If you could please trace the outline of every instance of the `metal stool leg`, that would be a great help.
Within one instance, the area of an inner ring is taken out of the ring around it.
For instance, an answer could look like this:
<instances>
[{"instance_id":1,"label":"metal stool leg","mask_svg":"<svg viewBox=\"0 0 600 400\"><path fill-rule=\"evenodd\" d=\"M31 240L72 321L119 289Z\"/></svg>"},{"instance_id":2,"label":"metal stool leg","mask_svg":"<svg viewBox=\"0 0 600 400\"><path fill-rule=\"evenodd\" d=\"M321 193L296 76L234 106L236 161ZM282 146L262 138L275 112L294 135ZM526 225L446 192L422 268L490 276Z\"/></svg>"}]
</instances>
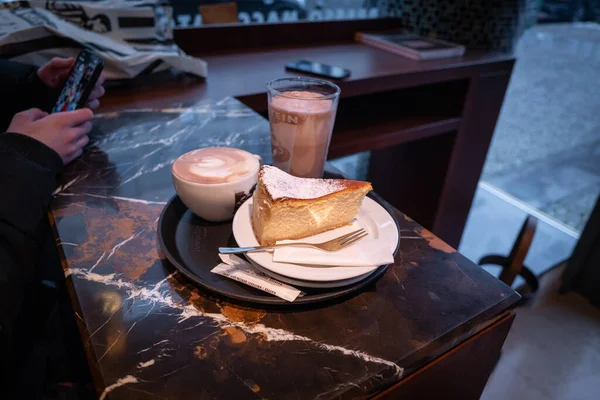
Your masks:
<instances>
[{"instance_id":1,"label":"metal stool leg","mask_svg":"<svg viewBox=\"0 0 600 400\"><path fill-rule=\"evenodd\" d=\"M487 255L481 258L478 263L479 265L490 264L498 265L502 267L502 271L499 277L501 281L510 286L513 284L517 276L521 276L529 287L529 293L528 297L537 291L539 284L535 274L528 268L523 265L525 259L531 245L537 226L538 219L532 216L528 216L525 221L514 244L509 256L495 255L496 254ZM523 292L524 300L527 300Z\"/></svg>"}]
</instances>

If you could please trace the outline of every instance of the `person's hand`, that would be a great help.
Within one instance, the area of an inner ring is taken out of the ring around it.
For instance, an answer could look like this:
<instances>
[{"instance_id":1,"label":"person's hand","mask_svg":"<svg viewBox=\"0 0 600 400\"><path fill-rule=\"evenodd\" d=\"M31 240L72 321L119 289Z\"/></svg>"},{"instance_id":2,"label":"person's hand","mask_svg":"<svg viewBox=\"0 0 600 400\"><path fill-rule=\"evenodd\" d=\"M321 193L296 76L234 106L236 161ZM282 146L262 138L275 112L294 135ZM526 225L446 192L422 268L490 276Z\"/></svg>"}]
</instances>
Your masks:
<instances>
[{"instance_id":1,"label":"person's hand","mask_svg":"<svg viewBox=\"0 0 600 400\"><path fill-rule=\"evenodd\" d=\"M95 85L88 98L88 101L86 107L92 110L96 109L100 105L99 99L104 95L105 91L103 84L106 78L104 74L101 73Z\"/></svg>"},{"instance_id":2,"label":"person's hand","mask_svg":"<svg viewBox=\"0 0 600 400\"><path fill-rule=\"evenodd\" d=\"M55 57L43 66L38 69L37 74L40 80L47 86L54 88L59 88L63 86L75 62L75 58L63 58Z\"/></svg>"},{"instance_id":3,"label":"person's hand","mask_svg":"<svg viewBox=\"0 0 600 400\"><path fill-rule=\"evenodd\" d=\"M75 58L62 58L56 57L51 59L48 63L38 69L37 74L40 80L47 86L53 88L60 88L64 85L75 62ZM105 92L103 85L105 79L105 75L101 74L89 96L86 108L95 109L99 106L99 98L103 96Z\"/></svg>"},{"instance_id":4,"label":"person's hand","mask_svg":"<svg viewBox=\"0 0 600 400\"><path fill-rule=\"evenodd\" d=\"M9 126L7 131L22 134L38 140L55 151L61 158L64 164L67 164L82 154L84 146L88 143L89 139L87 135L90 131L92 126L91 121L93 117L92 111L86 108L68 112L57 113L49 115L45 112L34 108L15 114Z\"/></svg>"}]
</instances>

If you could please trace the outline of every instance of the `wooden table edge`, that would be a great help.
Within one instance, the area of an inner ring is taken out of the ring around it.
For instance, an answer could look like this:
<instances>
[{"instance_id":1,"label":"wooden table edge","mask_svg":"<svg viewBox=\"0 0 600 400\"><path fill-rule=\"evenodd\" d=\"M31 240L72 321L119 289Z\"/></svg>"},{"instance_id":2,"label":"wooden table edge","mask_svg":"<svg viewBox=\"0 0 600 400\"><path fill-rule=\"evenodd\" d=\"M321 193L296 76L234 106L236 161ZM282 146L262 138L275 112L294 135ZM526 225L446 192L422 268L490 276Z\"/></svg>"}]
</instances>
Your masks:
<instances>
[{"instance_id":1,"label":"wooden table edge","mask_svg":"<svg viewBox=\"0 0 600 400\"><path fill-rule=\"evenodd\" d=\"M485 327L472 336L452 348L409 375L403 378L392 386L370 398L372 400L381 400L395 398L395 392L405 385L427 373L438 364L448 359L469 345L473 344L478 339L490 333L504 324L508 324L508 332L513 322L516 315L516 310L512 309L502 313L485 324ZM506 334L498 350L500 350L507 336Z\"/></svg>"}]
</instances>

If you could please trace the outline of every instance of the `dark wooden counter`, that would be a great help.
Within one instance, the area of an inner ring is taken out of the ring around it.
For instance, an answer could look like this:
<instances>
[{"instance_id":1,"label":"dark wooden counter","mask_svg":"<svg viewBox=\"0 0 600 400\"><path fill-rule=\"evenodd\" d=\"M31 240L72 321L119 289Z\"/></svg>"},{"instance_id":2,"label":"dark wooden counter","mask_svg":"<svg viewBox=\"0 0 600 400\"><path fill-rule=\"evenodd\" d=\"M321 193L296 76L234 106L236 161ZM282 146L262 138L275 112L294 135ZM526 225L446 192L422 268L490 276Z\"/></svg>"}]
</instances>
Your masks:
<instances>
[{"instance_id":1,"label":"dark wooden counter","mask_svg":"<svg viewBox=\"0 0 600 400\"><path fill-rule=\"evenodd\" d=\"M266 84L274 78L298 76L298 73L287 72L284 67L287 62L304 58L350 69L352 73L348 79L336 82L342 89L341 97L351 97L434 83L471 78L474 73L492 73L500 71L510 71L515 59L507 54L473 50L463 57L422 62L412 60L372 47L351 42L342 42L289 48L270 48L231 52L194 53L208 63L209 80L182 75L175 79L140 79L129 85L109 91L102 103L102 111L119 111L125 104L129 108L142 108L163 107L178 103L222 98L226 96L241 98L266 94ZM266 101L261 105L257 102L254 106L261 111L266 110Z\"/></svg>"},{"instance_id":2,"label":"dark wooden counter","mask_svg":"<svg viewBox=\"0 0 600 400\"><path fill-rule=\"evenodd\" d=\"M69 289L95 385L102 399L302 399L365 398L383 391L416 371L420 374L407 380L407 394L433 366L469 371L478 370L455 381L450 397L466 399L480 394L501 346L513 316L508 315L520 296L400 211L395 212L400 224L400 248L394 263L376 283L356 296L328 304L296 310L270 309L233 303L198 290L164 260L156 244L156 225L164 204L174 193L170 173L171 162L185 151L208 146L236 146L260 155L268 162L270 158L268 121L232 97L215 101L207 101L187 109L173 108L161 111L135 111L103 114L96 119L91 141L83 156L67 167L52 207L53 225ZM426 385L447 382L439 372L437 379L427 374ZM470 358L481 360L470 366Z\"/></svg>"}]
</instances>

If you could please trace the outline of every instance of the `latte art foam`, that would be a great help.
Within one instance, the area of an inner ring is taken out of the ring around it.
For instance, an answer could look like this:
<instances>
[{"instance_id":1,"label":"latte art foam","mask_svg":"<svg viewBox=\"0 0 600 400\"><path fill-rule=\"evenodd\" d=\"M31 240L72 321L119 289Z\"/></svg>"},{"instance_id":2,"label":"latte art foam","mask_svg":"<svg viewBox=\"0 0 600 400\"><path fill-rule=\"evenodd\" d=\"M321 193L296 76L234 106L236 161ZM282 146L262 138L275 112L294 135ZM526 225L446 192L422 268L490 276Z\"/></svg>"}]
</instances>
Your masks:
<instances>
[{"instance_id":1,"label":"latte art foam","mask_svg":"<svg viewBox=\"0 0 600 400\"><path fill-rule=\"evenodd\" d=\"M175 161L172 168L175 175L184 180L197 183L223 183L236 181L252 172L257 170L259 162L253 155L242 150L231 148L206 148L190 152L183 155Z\"/></svg>"}]
</instances>

